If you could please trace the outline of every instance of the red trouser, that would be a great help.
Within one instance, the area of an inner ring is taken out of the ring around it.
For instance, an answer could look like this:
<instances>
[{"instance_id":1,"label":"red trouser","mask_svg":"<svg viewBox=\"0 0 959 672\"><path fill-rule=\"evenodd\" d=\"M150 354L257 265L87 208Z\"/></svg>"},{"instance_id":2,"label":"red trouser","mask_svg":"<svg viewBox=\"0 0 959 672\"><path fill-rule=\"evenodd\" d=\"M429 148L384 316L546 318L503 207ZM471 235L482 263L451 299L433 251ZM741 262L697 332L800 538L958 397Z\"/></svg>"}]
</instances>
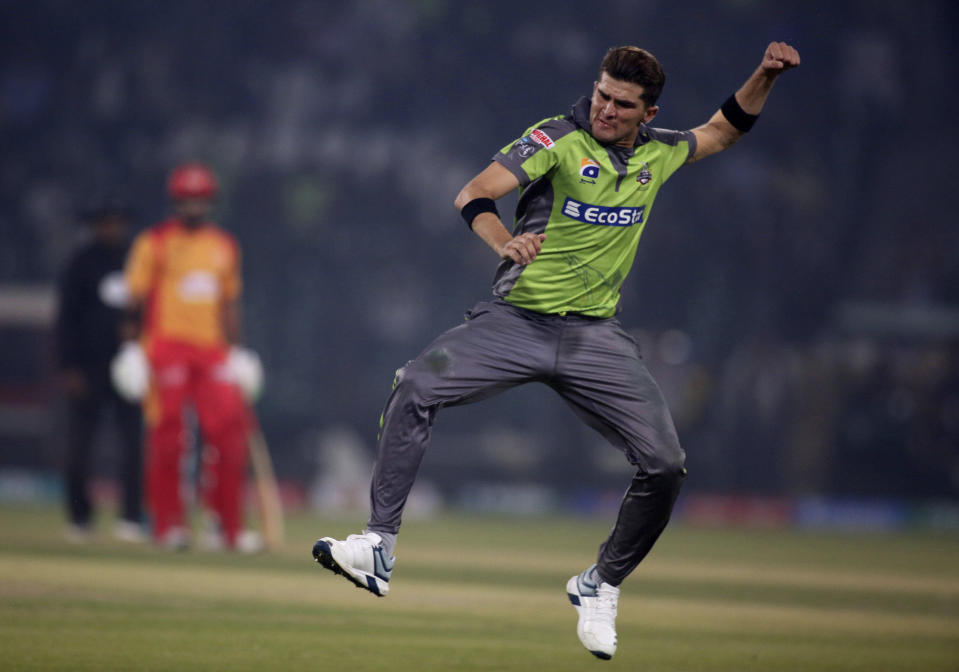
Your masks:
<instances>
[{"instance_id":1,"label":"red trouser","mask_svg":"<svg viewBox=\"0 0 959 672\"><path fill-rule=\"evenodd\" d=\"M184 506L180 490L181 465L185 450L184 406L189 402L195 409L203 438L202 481L203 498L208 510L217 514L226 545L233 547L242 525L242 498L247 456L247 438L249 419L239 388L226 377L224 367L227 351L223 346L205 347L180 342L154 340L146 350L152 367L153 381L145 409L148 431L147 441L146 484L147 503L152 517L154 538L161 540L172 527L185 526Z\"/></svg>"}]
</instances>

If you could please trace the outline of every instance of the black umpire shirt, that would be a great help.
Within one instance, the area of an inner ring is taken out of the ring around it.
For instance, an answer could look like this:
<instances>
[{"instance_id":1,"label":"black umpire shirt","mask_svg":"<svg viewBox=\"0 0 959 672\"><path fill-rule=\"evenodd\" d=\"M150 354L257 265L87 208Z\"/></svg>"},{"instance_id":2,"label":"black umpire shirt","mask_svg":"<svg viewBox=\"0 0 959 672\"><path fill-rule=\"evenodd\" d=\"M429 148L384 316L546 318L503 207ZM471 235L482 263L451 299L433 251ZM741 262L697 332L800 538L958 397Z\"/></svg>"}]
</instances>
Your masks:
<instances>
[{"instance_id":1,"label":"black umpire shirt","mask_svg":"<svg viewBox=\"0 0 959 672\"><path fill-rule=\"evenodd\" d=\"M119 347L120 323L129 298L123 278L123 268L129 245L110 246L94 240L77 251L69 262L60 280L57 331L58 358L61 369L105 370Z\"/></svg>"}]
</instances>

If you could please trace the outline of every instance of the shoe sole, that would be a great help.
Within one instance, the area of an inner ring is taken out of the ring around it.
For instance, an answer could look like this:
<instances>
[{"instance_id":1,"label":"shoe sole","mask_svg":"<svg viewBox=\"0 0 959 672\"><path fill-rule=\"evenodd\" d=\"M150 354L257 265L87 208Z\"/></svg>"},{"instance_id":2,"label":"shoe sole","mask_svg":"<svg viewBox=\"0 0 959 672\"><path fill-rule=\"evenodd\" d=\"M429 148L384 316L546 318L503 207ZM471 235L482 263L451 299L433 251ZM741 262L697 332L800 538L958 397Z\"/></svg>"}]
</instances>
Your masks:
<instances>
[{"instance_id":1,"label":"shoe sole","mask_svg":"<svg viewBox=\"0 0 959 672\"><path fill-rule=\"evenodd\" d=\"M388 591L388 585L383 582L376 577L367 573L358 571L354 572L341 566L334 556L333 546L321 538L314 545L312 553L317 563L336 574L344 577L357 587L368 591L379 597L384 597Z\"/></svg>"},{"instance_id":2,"label":"shoe sole","mask_svg":"<svg viewBox=\"0 0 959 672\"><path fill-rule=\"evenodd\" d=\"M579 618L581 617L582 609L581 595L577 592L571 592L577 590L576 585L577 577L572 577L567 584L567 594L570 602L575 609ZM611 660L612 655L603 651L594 650L584 647L593 655L599 659L604 660ZM577 633L582 644L582 635L579 630L579 622L577 625Z\"/></svg>"}]
</instances>

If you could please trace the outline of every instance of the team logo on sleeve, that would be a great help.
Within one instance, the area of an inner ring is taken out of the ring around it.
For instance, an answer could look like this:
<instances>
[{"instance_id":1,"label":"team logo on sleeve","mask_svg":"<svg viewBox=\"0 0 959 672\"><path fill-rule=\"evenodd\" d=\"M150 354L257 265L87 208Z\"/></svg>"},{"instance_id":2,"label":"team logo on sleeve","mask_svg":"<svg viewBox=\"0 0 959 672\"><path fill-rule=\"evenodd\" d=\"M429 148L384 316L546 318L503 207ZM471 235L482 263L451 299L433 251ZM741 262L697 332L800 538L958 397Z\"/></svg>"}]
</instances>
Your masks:
<instances>
[{"instance_id":1,"label":"team logo on sleeve","mask_svg":"<svg viewBox=\"0 0 959 672\"><path fill-rule=\"evenodd\" d=\"M530 133L529 137L546 149L551 149L555 144L551 137L543 131L539 129L535 129Z\"/></svg>"},{"instance_id":2,"label":"team logo on sleeve","mask_svg":"<svg viewBox=\"0 0 959 672\"><path fill-rule=\"evenodd\" d=\"M652 172L651 172L647 163L643 162L642 167L637 176L636 181L645 186L651 182L653 178Z\"/></svg>"},{"instance_id":3,"label":"team logo on sleeve","mask_svg":"<svg viewBox=\"0 0 959 672\"><path fill-rule=\"evenodd\" d=\"M538 149L532 142L528 136L518 140L513 144L512 149L516 151L520 157L525 160L534 154Z\"/></svg>"},{"instance_id":4,"label":"team logo on sleeve","mask_svg":"<svg viewBox=\"0 0 959 672\"><path fill-rule=\"evenodd\" d=\"M581 183L595 184L600 172L600 164L591 158L581 158L579 173Z\"/></svg>"}]
</instances>

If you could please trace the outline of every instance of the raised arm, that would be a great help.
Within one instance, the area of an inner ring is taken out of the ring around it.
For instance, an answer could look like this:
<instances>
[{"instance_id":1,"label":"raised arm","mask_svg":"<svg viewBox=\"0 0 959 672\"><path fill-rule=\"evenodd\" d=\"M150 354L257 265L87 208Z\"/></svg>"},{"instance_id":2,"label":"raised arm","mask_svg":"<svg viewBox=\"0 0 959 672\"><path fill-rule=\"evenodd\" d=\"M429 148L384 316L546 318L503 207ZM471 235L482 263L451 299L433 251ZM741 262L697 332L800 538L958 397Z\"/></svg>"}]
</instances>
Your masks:
<instances>
[{"instance_id":1,"label":"raised arm","mask_svg":"<svg viewBox=\"0 0 959 672\"><path fill-rule=\"evenodd\" d=\"M761 111L777 77L784 72L800 65L800 57L796 49L784 42L772 42L766 49L760 65L726 104L712 116L708 122L692 130L697 140L696 153L689 159L690 163L725 150L741 138Z\"/></svg>"},{"instance_id":2,"label":"raised arm","mask_svg":"<svg viewBox=\"0 0 959 672\"><path fill-rule=\"evenodd\" d=\"M519 264L525 265L531 262L540 252L542 243L545 239L545 234L524 233L514 237L506 228L491 202L519 187L519 181L508 169L496 162L492 163L464 186L455 199L454 205L466 217L471 217L470 228L502 258L508 258Z\"/></svg>"}]
</instances>

